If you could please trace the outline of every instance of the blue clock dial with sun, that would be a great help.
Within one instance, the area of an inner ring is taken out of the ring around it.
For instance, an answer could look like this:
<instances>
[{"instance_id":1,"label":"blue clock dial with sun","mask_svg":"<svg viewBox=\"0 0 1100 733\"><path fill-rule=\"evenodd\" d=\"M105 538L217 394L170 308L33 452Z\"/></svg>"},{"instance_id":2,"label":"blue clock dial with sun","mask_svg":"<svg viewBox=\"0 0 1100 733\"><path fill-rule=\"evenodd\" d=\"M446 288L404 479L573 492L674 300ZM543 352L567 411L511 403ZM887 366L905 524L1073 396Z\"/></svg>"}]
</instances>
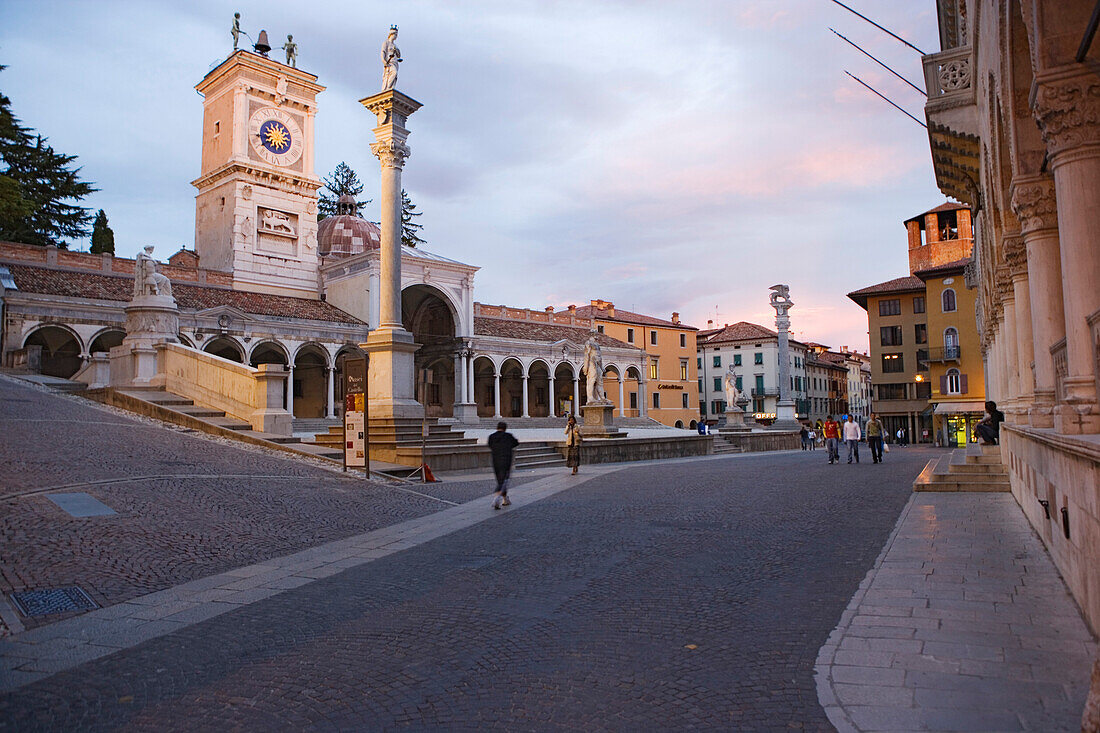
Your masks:
<instances>
[{"instance_id":1,"label":"blue clock dial with sun","mask_svg":"<svg viewBox=\"0 0 1100 733\"><path fill-rule=\"evenodd\" d=\"M249 132L252 148L256 155L268 163L278 166L286 166L295 163L301 156L304 150L304 138L295 117L283 109L270 107L257 110L251 117L249 125Z\"/></svg>"}]
</instances>

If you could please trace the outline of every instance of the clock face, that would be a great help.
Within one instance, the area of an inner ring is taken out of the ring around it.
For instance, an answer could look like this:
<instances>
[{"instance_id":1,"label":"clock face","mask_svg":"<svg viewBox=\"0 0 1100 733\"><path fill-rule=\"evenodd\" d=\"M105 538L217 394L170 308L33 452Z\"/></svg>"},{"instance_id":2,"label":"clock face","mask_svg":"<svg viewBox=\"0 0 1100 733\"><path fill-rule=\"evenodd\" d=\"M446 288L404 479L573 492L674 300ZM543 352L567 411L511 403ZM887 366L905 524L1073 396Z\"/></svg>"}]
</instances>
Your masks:
<instances>
[{"instance_id":1,"label":"clock face","mask_svg":"<svg viewBox=\"0 0 1100 733\"><path fill-rule=\"evenodd\" d=\"M272 165L284 166L292 164L301 157L304 146L303 134L292 116L277 108L263 108L256 111L250 119L249 136L253 148L260 157Z\"/></svg>"}]
</instances>

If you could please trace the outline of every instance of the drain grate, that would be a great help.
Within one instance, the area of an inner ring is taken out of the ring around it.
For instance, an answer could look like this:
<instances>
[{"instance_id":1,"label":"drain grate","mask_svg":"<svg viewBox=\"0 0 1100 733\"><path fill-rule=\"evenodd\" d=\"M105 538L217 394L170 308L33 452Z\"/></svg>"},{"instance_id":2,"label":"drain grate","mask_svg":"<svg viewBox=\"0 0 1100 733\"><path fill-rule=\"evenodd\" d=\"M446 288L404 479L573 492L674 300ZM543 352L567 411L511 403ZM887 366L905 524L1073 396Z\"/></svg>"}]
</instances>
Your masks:
<instances>
[{"instance_id":1,"label":"drain grate","mask_svg":"<svg viewBox=\"0 0 1100 733\"><path fill-rule=\"evenodd\" d=\"M26 617L47 615L82 610L91 610L99 607L84 590L77 586L71 586L62 588L31 590L12 593L11 598L16 607L22 615Z\"/></svg>"}]
</instances>

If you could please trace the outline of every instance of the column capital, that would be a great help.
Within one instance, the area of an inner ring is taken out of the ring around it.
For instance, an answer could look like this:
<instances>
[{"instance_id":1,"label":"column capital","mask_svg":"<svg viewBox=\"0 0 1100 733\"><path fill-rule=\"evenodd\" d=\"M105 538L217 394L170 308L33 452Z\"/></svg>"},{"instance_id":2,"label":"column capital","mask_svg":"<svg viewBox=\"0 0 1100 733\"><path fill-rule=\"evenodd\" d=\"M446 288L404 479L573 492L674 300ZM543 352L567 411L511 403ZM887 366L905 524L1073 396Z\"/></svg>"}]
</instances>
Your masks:
<instances>
[{"instance_id":1,"label":"column capital","mask_svg":"<svg viewBox=\"0 0 1100 733\"><path fill-rule=\"evenodd\" d=\"M383 168L391 168L402 169L407 158L411 153L411 148L402 141L395 138L391 138L378 141L370 144L371 153L378 157Z\"/></svg>"},{"instance_id":2,"label":"column capital","mask_svg":"<svg viewBox=\"0 0 1100 733\"><path fill-rule=\"evenodd\" d=\"M1058 226L1057 215L1057 206L1054 179L1050 173L1032 175L1014 176L1011 187L1011 206L1021 225L1022 233L1026 235L1045 230L1056 230Z\"/></svg>"},{"instance_id":3,"label":"column capital","mask_svg":"<svg viewBox=\"0 0 1100 733\"><path fill-rule=\"evenodd\" d=\"M1032 111L1039 125L1042 137L1050 154L1053 168L1059 164L1057 158L1070 151L1075 151L1085 145L1096 148L1089 157L1100 156L1100 79L1092 69L1080 64L1072 64L1045 71L1036 76L1036 90Z\"/></svg>"},{"instance_id":4,"label":"column capital","mask_svg":"<svg viewBox=\"0 0 1100 733\"><path fill-rule=\"evenodd\" d=\"M1004 239L1004 255L1007 267L1008 274L1011 279L1017 279L1027 276L1027 260L1026 247L1021 236L1006 236Z\"/></svg>"}]
</instances>

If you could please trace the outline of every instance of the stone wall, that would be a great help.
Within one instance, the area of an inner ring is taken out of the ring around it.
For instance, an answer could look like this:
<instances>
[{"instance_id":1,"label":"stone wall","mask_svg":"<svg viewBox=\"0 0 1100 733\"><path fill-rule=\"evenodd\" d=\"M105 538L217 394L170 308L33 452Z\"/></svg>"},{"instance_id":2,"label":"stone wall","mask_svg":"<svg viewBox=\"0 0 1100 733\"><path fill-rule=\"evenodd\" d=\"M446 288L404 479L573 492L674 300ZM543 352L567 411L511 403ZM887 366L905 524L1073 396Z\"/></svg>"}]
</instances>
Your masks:
<instances>
[{"instance_id":1,"label":"stone wall","mask_svg":"<svg viewBox=\"0 0 1100 733\"><path fill-rule=\"evenodd\" d=\"M648 460L708 455L713 453L714 436L685 435L681 436L634 438L592 439L584 442L581 448L581 464L593 464ZM565 443L554 446L565 457L567 450Z\"/></svg>"},{"instance_id":2,"label":"stone wall","mask_svg":"<svg viewBox=\"0 0 1100 733\"><path fill-rule=\"evenodd\" d=\"M771 431L744 433L729 433L720 431L718 436L739 447L743 452L759 452L785 450L795 450L801 448L801 441L798 433L779 431Z\"/></svg>"},{"instance_id":3,"label":"stone wall","mask_svg":"<svg viewBox=\"0 0 1100 733\"><path fill-rule=\"evenodd\" d=\"M1081 608L1086 621L1094 633L1100 633L1100 568L1096 565L1100 554L1100 442L1087 439L1074 439L1047 429L1001 425L1002 459L1009 474L1013 494L1026 516L1049 550L1065 581ZM1049 520L1040 500L1049 502ZM1064 536L1063 519L1069 524L1069 537Z\"/></svg>"}]
</instances>

